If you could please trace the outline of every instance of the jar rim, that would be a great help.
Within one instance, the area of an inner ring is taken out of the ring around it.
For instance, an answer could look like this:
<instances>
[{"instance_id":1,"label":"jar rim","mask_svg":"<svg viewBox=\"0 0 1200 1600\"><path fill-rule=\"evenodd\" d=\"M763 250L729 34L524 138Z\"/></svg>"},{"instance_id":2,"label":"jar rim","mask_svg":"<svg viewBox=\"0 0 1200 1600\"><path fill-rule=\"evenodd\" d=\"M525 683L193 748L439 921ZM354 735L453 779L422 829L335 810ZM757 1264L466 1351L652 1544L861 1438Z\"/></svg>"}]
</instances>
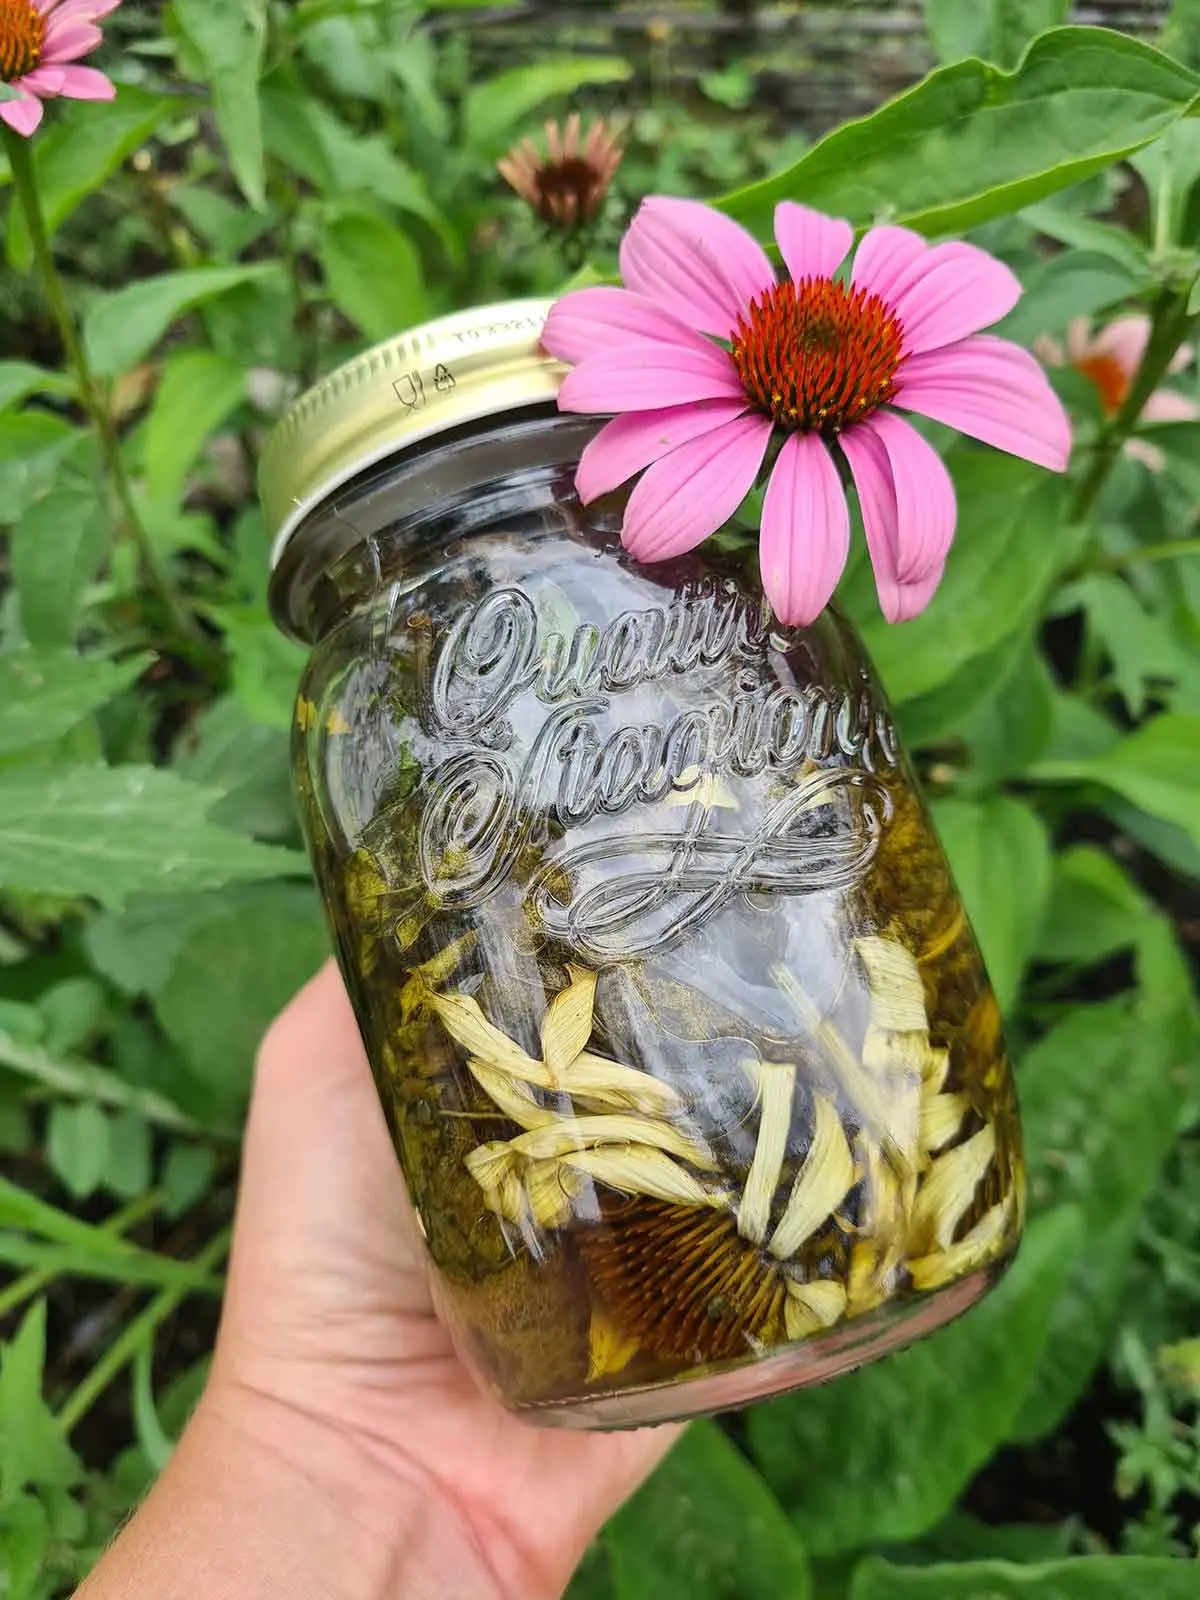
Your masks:
<instances>
[{"instance_id":1,"label":"jar rim","mask_svg":"<svg viewBox=\"0 0 1200 1600\"><path fill-rule=\"evenodd\" d=\"M524 299L474 307L417 326L368 349L325 377L295 400L267 438L259 462L259 493L272 543L270 563L274 569L300 523L335 490L392 453L465 423L555 398L567 368L544 351L539 343L552 300Z\"/></svg>"}]
</instances>

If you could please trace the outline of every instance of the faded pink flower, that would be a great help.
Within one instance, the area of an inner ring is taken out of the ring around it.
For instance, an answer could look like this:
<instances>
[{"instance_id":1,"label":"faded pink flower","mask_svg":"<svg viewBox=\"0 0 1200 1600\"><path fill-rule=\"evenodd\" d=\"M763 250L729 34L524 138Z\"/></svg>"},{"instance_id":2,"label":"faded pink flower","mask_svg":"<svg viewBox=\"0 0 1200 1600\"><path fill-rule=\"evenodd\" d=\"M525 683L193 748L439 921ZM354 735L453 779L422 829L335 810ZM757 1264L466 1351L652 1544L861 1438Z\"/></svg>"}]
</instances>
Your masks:
<instances>
[{"instance_id":1,"label":"faded pink flower","mask_svg":"<svg viewBox=\"0 0 1200 1600\"><path fill-rule=\"evenodd\" d=\"M739 224L699 202L656 197L644 202L622 242L620 262L625 288L599 287L569 293L553 306L542 341L549 352L575 367L562 384L558 405L566 411L616 415L585 449L576 479L581 498L588 503L640 472L625 512L622 542L641 561L669 559L697 545L726 521L755 483L773 435L783 436L763 503L759 553L764 589L782 623L809 623L833 594L849 550L850 516L833 447L838 446L855 481L882 610L890 622L908 619L923 609L938 586L957 518L953 485L937 452L891 406L918 412L1058 472L1065 468L1070 446L1070 422L1034 358L1011 342L978 333L1011 310L1022 290L1007 266L966 242L933 245L901 226L880 226L866 232L846 280L835 277L852 244L852 225L787 201L775 209L775 236L789 277L779 281L763 249Z\"/></svg>"},{"instance_id":2,"label":"faded pink flower","mask_svg":"<svg viewBox=\"0 0 1200 1600\"><path fill-rule=\"evenodd\" d=\"M1083 316L1068 323L1065 346L1052 336L1041 336L1034 344L1039 356L1050 365L1071 365L1096 387L1105 416L1116 415L1124 402L1143 359L1151 328L1149 316L1133 313L1117 318L1094 334L1091 321ZM1176 390L1164 388L1151 393L1138 419L1149 422L1193 421L1200 417L1200 406ZM1166 464L1162 450L1145 439L1129 438L1123 443L1125 452L1154 471L1161 471ZM1172 374L1184 370L1192 361L1193 349L1186 344L1177 351L1168 369Z\"/></svg>"},{"instance_id":3,"label":"faded pink flower","mask_svg":"<svg viewBox=\"0 0 1200 1600\"><path fill-rule=\"evenodd\" d=\"M113 99L115 87L101 71L73 64L96 48L103 39L97 21L117 8L121 0L0 0L0 80L21 97L0 101L0 118L19 134L29 137L41 124L44 99L59 96L89 100Z\"/></svg>"}]
</instances>

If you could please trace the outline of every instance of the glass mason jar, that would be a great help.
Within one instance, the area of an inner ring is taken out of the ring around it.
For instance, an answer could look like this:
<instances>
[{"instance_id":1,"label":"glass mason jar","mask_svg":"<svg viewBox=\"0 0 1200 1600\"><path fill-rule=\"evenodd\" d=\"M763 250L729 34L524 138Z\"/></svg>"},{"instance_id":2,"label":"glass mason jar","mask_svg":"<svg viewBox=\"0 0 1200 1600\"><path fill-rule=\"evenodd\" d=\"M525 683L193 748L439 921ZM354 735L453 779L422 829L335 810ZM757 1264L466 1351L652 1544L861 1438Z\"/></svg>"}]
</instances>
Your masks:
<instances>
[{"instance_id":1,"label":"glass mason jar","mask_svg":"<svg viewBox=\"0 0 1200 1600\"><path fill-rule=\"evenodd\" d=\"M831 608L810 628L780 628L761 598L753 540L717 539L683 559L642 567L620 547L622 491L584 509L574 490L575 467L597 423L556 412L560 368L537 347L547 305L521 302L450 317L365 354L297 402L264 451L262 495L276 538L271 604L282 627L314 647L296 702L294 778L315 871L401 1165L427 1241L438 1308L470 1369L508 1406L542 1423L616 1427L716 1410L826 1379L905 1344L962 1311L987 1290L1016 1250L1023 1209L1020 1129L996 1000L885 700L852 628Z\"/></svg>"}]
</instances>

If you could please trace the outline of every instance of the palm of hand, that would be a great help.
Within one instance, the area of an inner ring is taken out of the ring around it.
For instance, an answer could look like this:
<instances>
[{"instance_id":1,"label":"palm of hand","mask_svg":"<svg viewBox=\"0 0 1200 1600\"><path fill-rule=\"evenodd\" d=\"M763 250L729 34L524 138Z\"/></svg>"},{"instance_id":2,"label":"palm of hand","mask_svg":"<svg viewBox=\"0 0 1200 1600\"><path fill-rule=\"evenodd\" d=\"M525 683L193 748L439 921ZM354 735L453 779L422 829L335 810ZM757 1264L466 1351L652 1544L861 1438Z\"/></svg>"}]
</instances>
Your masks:
<instances>
[{"instance_id":1,"label":"palm of hand","mask_svg":"<svg viewBox=\"0 0 1200 1600\"><path fill-rule=\"evenodd\" d=\"M432 1310L415 1219L407 1200L345 991L331 964L302 992L272 1028L260 1055L247 1142L228 1298L214 1368L214 1380L273 1404L310 1448L314 1421L352 1443L374 1492L427 1495L458 1524L501 1590L527 1596L559 1593L594 1531L655 1464L675 1436L671 1429L602 1436L540 1430L513 1418L473 1385Z\"/></svg>"}]
</instances>

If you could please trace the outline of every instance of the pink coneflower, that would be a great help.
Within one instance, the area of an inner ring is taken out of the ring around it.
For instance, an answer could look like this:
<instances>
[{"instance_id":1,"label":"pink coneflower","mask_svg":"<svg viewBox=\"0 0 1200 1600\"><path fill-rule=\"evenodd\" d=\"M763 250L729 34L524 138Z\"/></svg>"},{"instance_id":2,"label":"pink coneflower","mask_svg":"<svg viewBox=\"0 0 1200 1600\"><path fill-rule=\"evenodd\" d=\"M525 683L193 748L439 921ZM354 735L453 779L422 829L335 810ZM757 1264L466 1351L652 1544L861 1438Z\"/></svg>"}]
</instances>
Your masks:
<instances>
[{"instance_id":1,"label":"pink coneflower","mask_svg":"<svg viewBox=\"0 0 1200 1600\"><path fill-rule=\"evenodd\" d=\"M1123 405L1142 361L1150 333L1150 319L1144 314L1133 313L1119 317L1094 334L1091 321L1084 316L1068 323L1065 347L1054 337L1044 336L1034 342L1038 353L1049 365L1071 365L1095 386L1106 418L1115 415ZM1150 422L1194 421L1200 418L1200 406L1174 389L1162 388L1151 394L1139 415L1139 420ZM1166 461L1162 451L1145 439L1131 438L1124 441L1124 451L1154 471L1162 471ZM1193 350L1186 344L1177 351L1168 369L1172 374L1182 371L1192 362Z\"/></svg>"},{"instance_id":2,"label":"pink coneflower","mask_svg":"<svg viewBox=\"0 0 1200 1600\"><path fill-rule=\"evenodd\" d=\"M0 81L19 93L20 98L0 101L0 118L19 134L30 137L43 118L43 100L57 96L90 100L113 99L114 85L101 71L73 64L96 48L103 38L96 21L116 9L121 0L0 0Z\"/></svg>"},{"instance_id":3,"label":"pink coneflower","mask_svg":"<svg viewBox=\"0 0 1200 1600\"><path fill-rule=\"evenodd\" d=\"M575 366L560 388L562 410L615 415L585 450L576 480L581 498L588 502L642 472L625 511L622 542L641 561L665 560L694 547L726 521L756 481L773 437L782 438L763 501L759 555L765 591L779 620L791 624L813 621L831 597L848 554L850 517L835 452L845 458L856 485L882 610L894 622L922 611L939 583L956 520L955 490L937 452L892 407L918 412L1058 472L1065 468L1070 446L1070 423L1036 361L1013 343L978 333L1010 311L1022 291L1007 266L966 242L931 245L908 229L885 225L866 232L847 278L835 277L852 244L851 224L786 201L775 210L775 236L789 277L779 282L763 249L735 222L699 202L657 197L644 202L621 244L622 288L592 288L567 294L552 310L543 339L547 351Z\"/></svg>"},{"instance_id":4,"label":"pink coneflower","mask_svg":"<svg viewBox=\"0 0 1200 1600\"><path fill-rule=\"evenodd\" d=\"M569 231L594 218L603 202L624 154L619 136L601 117L592 123L584 140L580 113L573 113L562 128L553 120L545 124L547 152L544 156L530 138L524 138L497 163L499 173L516 193L520 195L543 222Z\"/></svg>"}]
</instances>

